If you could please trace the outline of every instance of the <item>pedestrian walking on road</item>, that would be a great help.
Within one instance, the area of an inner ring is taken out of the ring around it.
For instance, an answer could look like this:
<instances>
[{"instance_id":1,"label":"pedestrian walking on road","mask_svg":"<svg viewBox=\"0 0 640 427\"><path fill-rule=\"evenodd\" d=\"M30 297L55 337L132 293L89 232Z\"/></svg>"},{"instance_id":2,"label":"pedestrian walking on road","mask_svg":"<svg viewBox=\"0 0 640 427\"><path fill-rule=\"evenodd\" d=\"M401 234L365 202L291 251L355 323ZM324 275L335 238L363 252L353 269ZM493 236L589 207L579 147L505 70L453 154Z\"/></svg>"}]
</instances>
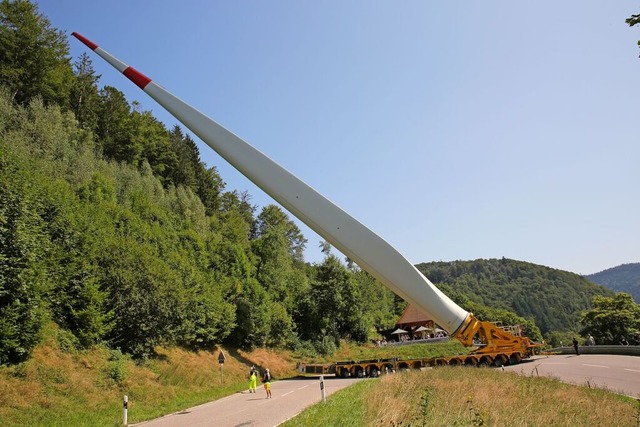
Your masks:
<instances>
[{"instance_id":1,"label":"pedestrian walking on road","mask_svg":"<svg viewBox=\"0 0 640 427\"><path fill-rule=\"evenodd\" d=\"M271 388L270 384L271 380L271 375L268 368L267 368L263 376L262 380L267 395L267 399L269 399L272 397L271 392Z\"/></svg>"},{"instance_id":2,"label":"pedestrian walking on road","mask_svg":"<svg viewBox=\"0 0 640 427\"><path fill-rule=\"evenodd\" d=\"M579 347L577 339L574 337L572 341L576 356L577 355L579 355Z\"/></svg>"},{"instance_id":3,"label":"pedestrian walking on road","mask_svg":"<svg viewBox=\"0 0 640 427\"><path fill-rule=\"evenodd\" d=\"M249 382L249 393L256 393L257 389L257 372L253 365L250 371Z\"/></svg>"}]
</instances>

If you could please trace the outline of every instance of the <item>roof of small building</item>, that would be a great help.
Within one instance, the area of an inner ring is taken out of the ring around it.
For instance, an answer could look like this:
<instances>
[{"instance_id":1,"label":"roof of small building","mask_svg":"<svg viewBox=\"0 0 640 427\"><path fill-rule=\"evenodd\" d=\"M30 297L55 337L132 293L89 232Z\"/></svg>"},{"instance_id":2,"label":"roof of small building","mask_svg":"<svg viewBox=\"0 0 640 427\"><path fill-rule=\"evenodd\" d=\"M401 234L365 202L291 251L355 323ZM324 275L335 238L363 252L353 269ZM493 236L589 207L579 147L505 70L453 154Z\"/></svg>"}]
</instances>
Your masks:
<instances>
[{"instance_id":1,"label":"roof of small building","mask_svg":"<svg viewBox=\"0 0 640 427\"><path fill-rule=\"evenodd\" d=\"M408 304L403 313L396 323L396 326L400 327L404 325L407 326L418 326L422 325L433 324L433 320L431 319L418 308L410 304Z\"/></svg>"}]
</instances>

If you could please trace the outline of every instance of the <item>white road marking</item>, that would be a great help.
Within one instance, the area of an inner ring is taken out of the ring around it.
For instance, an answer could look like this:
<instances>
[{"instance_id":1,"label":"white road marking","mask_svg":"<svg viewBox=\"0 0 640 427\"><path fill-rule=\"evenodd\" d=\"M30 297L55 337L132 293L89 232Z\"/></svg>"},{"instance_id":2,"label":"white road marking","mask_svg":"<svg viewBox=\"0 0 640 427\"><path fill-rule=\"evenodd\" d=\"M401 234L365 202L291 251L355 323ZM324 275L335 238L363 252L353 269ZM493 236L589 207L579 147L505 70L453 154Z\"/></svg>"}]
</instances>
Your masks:
<instances>
[{"instance_id":1,"label":"white road marking","mask_svg":"<svg viewBox=\"0 0 640 427\"><path fill-rule=\"evenodd\" d=\"M605 368L611 368L608 366L602 365L586 364L581 364L584 366L594 367Z\"/></svg>"},{"instance_id":2,"label":"white road marking","mask_svg":"<svg viewBox=\"0 0 640 427\"><path fill-rule=\"evenodd\" d=\"M640 370L625 368L624 369L625 371L640 372Z\"/></svg>"},{"instance_id":3,"label":"white road marking","mask_svg":"<svg viewBox=\"0 0 640 427\"><path fill-rule=\"evenodd\" d=\"M291 391L290 391L280 396L283 397L294 392L293 390Z\"/></svg>"},{"instance_id":4,"label":"white road marking","mask_svg":"<svg viewBox=\"0 0 640 427\"><path fill-rule=\"evenodd\" d=\"M547 362L543 362L539 365L566 365L569 363L564 363L560 362L560 363Z\"/></svg>"},{"instance_id":5,"label":"white road marking","mask_svg":"<svg viewBox=\"0 0 640 427\"><path fill-rule=\"evenodd\" d=\"M307 384L309 385L306 385L302 387L298 388L298 390L301 390L309 386L310 385L312 384Z\"/></svg>"}]
</instances>

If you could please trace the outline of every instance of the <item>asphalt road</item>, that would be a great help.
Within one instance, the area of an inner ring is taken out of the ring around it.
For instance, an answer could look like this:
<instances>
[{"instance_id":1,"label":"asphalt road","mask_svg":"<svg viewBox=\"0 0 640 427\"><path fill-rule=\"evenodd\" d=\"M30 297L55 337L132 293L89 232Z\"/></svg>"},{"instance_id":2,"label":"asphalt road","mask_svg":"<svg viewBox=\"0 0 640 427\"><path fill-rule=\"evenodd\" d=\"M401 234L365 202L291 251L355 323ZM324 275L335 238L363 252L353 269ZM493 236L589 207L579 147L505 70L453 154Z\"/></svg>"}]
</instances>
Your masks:
<instances>
[{"instance_id":1,"label":"asphalt road","mask_svg":"<svg viewBox=\"0 0 640 427\"><path fill-rule=\"evenodd\" d=\"M538 356L514 366L505 366L505 371L510 371L529 376L542 376L553 377L568 383L606 389L613 392L637 398L640 397L640 357L632 356L594 354L592 355L574 355Z\"/></svg>"},{"instance_id":2,"label":"asphalt road","mask_svg":"<svg viewBox=\"0 0 640 427\"><path fill-rule=\"evenodd\" d=\"M264 389L259 386L256 394L246 392L237 394L157 419L137 424L144 427L198 427L202 426L231 427L273 427L293 417L309 406L321 400L320 384L318 379L308 378L277 381L272 383L272 399L267 399ZM640 397L640 357L612 355L560 355L556 356L538 356L514 366L505 366L504 370L528 376L544 376L553 377L572 384L601 388L633 397ZM362 379L338 379L329 377L325 379L325 392L327 396Z\"/></svg>"},{"instance_id":3,"label":"asphalt road","mask_svg":"<svg viewBox=\"0 0 640 427\"><path fill-rule=\"evenodd\" d=\"M274 427L298 414L308 406L321 401L320 381L315 378L274 381L271 385L272 391L272 399L266 399L266 394L263 388L259 385L256 393L243 392L160 418L140 423L134 426L149 427L212 427ZM325 383L325 397L362 379L346 379L326 378Z\"/></svg>"}]
</instances>

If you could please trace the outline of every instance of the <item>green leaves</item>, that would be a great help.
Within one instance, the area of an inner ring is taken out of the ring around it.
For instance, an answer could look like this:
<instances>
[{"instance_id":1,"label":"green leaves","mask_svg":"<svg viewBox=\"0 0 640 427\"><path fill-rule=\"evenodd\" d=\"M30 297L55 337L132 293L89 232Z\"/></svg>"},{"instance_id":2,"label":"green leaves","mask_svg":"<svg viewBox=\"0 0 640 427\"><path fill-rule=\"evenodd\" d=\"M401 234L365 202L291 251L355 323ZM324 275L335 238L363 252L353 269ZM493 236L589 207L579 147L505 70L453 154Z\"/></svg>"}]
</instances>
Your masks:
<instances>
[{"instance_id":1,"label":"green leaves","mask_svg":"<svg viewBox=\"0 0 640 427\"><path fill-rule=\"evenodd\" d=\"M38 342L45 313L43 306L43 297L46 290L45 268L40 261L44 258L48 247L45 236L44 223L38 213L38 202L29 191L31 184L28 176L17 167L3 167L0 172L0 364L15 363L25 360L31 350ZM0 140L0 164L10 164L17 160L10 155L6 147Z\"/></svg>"},{"instance_id":2,"label":"green leaves","mask_svg":"<svg viewBox=\"0 0 640 427\"><path fill-rule=\"evenodd\" d=\"M581 333L584 335L590 334L594 336L597 344L619 344L621 337L625 337L628 341L632 336L634 342L640 335L640 305L635 303L631 295L620 292L613 297L597 296L593 297L593 305L592 309L584 311L581 316L580 322L584 327Z\"/></svg>"},{"instance_id":3,"label":"green leaves","mask_svg":"<svg viewBox=\"0 0 640 427\"><path fill-rule=\"evenodd\" d=\"M632 27L640 23L640 14L635 14L637 15L633 15L625 20L625 23ZM639 39L637 43L639 47L640 45L640 41Z\"/></svg>"},{"instance_id":4,"label":"green leaves","mask_svg":"<svg viewBox=\"0 0 640 427\"><path fill-rule=\"evenodd\" d=\"M14 1L2 0L0 4L0 80L10 91L11 99L22 105L27 105L34 97L41 97L46 104L54 103L64 106L68 104L68 94L72 79L72 71L67 57L69 48L64 33L51 27L49 20L38 12L37 5L28 1Z\"/></svg>"},{"instance_id":5,"label":"green leaves","mask_svg":"<svg viewBox=\"0 0 640 427\"><path fill-rule=\"evenodd\" d=\"M625 24L626 23L630 26L634 26L639 23L640 23L640 14L636 15L633 15L625 20Z\"/></svg>"}]
</instances>

